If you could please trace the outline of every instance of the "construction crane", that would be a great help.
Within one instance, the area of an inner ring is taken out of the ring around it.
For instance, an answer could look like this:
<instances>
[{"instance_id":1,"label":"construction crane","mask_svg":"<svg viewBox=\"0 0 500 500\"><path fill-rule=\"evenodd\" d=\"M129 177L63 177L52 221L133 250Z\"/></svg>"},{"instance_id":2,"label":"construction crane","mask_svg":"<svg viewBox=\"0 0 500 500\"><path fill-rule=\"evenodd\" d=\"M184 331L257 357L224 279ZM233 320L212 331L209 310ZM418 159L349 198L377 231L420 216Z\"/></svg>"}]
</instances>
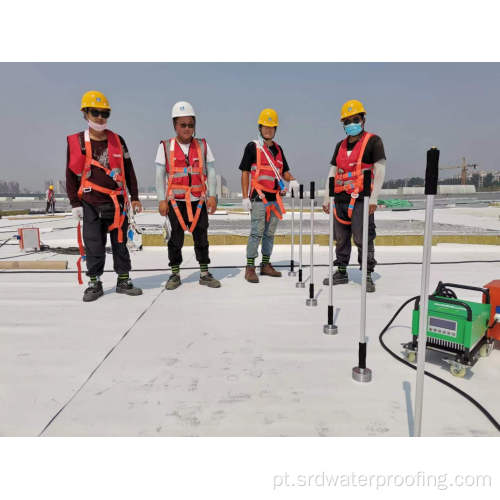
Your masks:
<instances>
[{"instance_id":1,"label":"construction crane","mask_svg":"<svg viewBox=\"0 0 500 500\"><path fill-rule=\"evenodd\" d=\"M441 170L452 169L461 169L461 183L462 185L466 185L467 181L467 169L472 168L477 170L478 164L474 163L475 164L467 164L466 161L465 157L462 157L462 163L461 165L440 167L439 169Z\"/></svg>"}]
</instances>

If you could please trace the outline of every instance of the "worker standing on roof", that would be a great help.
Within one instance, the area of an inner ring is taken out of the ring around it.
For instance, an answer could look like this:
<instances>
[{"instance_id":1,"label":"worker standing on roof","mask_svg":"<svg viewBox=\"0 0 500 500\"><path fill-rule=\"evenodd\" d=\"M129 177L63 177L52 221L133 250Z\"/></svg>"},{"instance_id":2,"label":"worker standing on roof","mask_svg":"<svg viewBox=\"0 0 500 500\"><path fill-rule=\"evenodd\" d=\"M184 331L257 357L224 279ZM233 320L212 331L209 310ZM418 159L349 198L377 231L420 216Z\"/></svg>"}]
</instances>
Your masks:
<instances>
[{"instance_id":1,"label":"worker standing on roof","mask_svg":"<svg viewBox=\"0 0 500 500\"><path fill-rule=\"evenodd\" d=\"M124 139L107 128L107 121L110 116L111 109L107 99L100 91L88 91L83 96L81 102L81 110L88 126L84 131L68 136L66 179L66 187L74 218L79 221L83 219L83 242L85 247L87 267L87 274L90 278L89 286L84 293L83 299L86 303L97 299L104 294L100 277L104 271L107 235L109 231L113 255L114 269L117 274L116 292L129 295L141 295L143 290L134 286L130 280L131 260L126 244L128 223L127 210L142 211L142 206L138 197L138 187L133 165ZM127 188L130 193L131 203L129 208Z\"/></svg>"},{"instance_id":2,"label":"worker standing on roof","mask_svg":"<svg viewBox=\"0 0 500 500\"><path fill-rule=\"evenodd\" d=\"M46 213L50 212L48 211L50 210L54 215L55 211L55 197L54 186L50 185L47 191L46 196Z\"/></svg>"},{"instance_id":3,"label":"worker standing on roof","mask_svg":"<svg viewBox=\"0 0 500 500\"><path fill-rule=\"evenodd\" d=\"M369 208L367 288L367 292L375 292L375 286L371 274L376 266L374 240L376 236L374 214L377 208L378 196L384 181L386 160L384 148L381 138L364 130L366 118L366 112L361 101L351 100L342 105L340 119L347 137L337 144L331 161L329 177L335 177L334 200L335 211L334 232L336 243L336 258L334 263L338 268L333 277L333 285L348 283L347 267L350 261L351 247L351 234L358 249L358 263L362 264L363 200L360 196L363 189L363 171L369 169L372 173L372 191L369 201ZM323 207L324 213L329 213L329 205L328 190L329 181L327 178ZM322 283L328 285L328 277Z\"/></svg>"},{"instance_id":4,"label":"worker standing on roof","mask_svg":"<svg viewBox=\"0 0 500 500\"><path fill-rule=\"evenodd\" d=\"M169 265L173 271L165 286L166 290L173 290L181 286L180 269L185 231L192 233L196 258L200 267L199 284L214 288L220 287L221 283L207 270L210 263L209 252L208 229L209 223L208 214L214 214L217 208L215 160L212 152L205 139L195 138L196 114L190 102L180 101L173 106L171 114L176 137L161 141L158 148L155 162L156 170L156 189L159 202L159 211L162 216L168 216L171 226L171 232L168 244Z\"/></svg>"},{"instance_id":5,"label":"worker standing on roof","mask_svg":"<svg viewBox=\"0 0 500 500\"><path fill-rule=\"evenodd\" d=\"M239 167L241 171L242 201L243 208L251 213L251 227L247 245L247 258L245 278L248 282L258 283L259 279L255 271L255 259L258 255L258 247L261 242L262 259L259 274L274 277L281 277L282 273L275 270L270 261L274 243L274 236L278 223L282 219L285 212L281 197L286 191L286 187L283 181L289 182L289 188L298 191L299 184L291 173L281 146L273 141L278 127L278 113L273 109L262 109L258 119L259 139L248 143L246 147Z\"/></svg>"}]
</instances>

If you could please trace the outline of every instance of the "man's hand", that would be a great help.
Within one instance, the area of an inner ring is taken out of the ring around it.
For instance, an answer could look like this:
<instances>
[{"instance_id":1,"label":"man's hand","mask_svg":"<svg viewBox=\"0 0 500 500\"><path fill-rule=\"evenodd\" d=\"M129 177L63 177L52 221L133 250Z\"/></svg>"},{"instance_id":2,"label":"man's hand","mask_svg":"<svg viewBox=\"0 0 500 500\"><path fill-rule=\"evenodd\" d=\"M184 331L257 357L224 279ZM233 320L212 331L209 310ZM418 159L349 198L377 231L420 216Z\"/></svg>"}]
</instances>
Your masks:
<instances>
[{"instance_id":1,"label":"man's hand","mask_svg":"<svg viewBox=\"0 0 500 500\"><path fill-rule=\"evenodd\" d=\"M167 200L163 200L161 201L160 201L158 209L160 214L163 216L167 216L169 209L168 201Z\"/></svg>"},{"instance_id":2,"label":"man's hand","mask_svg":"<svg viewBox=\"0 0 500 500\"><path fill-rule=\"evenodd\" d=\"M208 213L211 215L215 213L217 208L217 201L216 197L212 197L214 196L208 198L206 203L207 205Z\"/></svg>"},{"instance_id":3,"label":"man's hand","mask_svg":"<svg viewBox=\"0 0 500 500\"><path fill-rule=\"evenodd\" d=\"M330 212L330 204L328 203L329 204L324 204L323 203L322 208L324 212L324 213L329 214Z\"/></svg>"},{"instance_id":4,"label":"man's hand","mask_svg":"<svg viewBox=\"0 0 500 500\"><path fill-rule=\"evenodd\" d=\"M370 204L369 207L369 215L372 215L377 209L377 205L375 204Z\"/></svg>"},{"instance_id":5,"label":"man's hand","mask_svg":"<svg viewBox=\"0 0 500 500\"><path fill-rule=\"evenodd\" d=\"M252 209L252 204L250 199L248 198L243 198L242 202L242 206L245 211L250 212Z\"/></svg>"},{"instance_id":6,"label":"man's hand","mask_svg":"<svg viewBox=\"0 0 500 500\"><path fill-rule=\"evenodd\" d=\"M132 208L134 213L138 213L142 212L143 208L141 202L139 201L133 201L131 202Z\"/></svg>"}]
</instances>

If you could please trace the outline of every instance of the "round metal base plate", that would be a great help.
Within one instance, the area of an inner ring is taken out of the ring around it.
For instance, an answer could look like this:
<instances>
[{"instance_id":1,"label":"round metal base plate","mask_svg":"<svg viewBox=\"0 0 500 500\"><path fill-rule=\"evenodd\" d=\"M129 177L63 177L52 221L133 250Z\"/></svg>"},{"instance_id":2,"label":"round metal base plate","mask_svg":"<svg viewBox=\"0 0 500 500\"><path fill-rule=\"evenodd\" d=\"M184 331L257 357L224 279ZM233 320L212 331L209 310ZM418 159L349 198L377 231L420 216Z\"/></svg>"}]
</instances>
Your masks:
<instances>
[{"instance_id":1,"label":"round metal base plate","mask_svg":"<svg viewBox=\"0 0 500 500\"><path fill-rule=\"evenodd\" d=\"M317 299L310 299L310 298L306 300L306 305L309 306L317 306Z\"/></svg>"},{"instance_id":2,"label":"round metal base plate","mask_svg":"<svg viewBox=\"0 0 500 500\"><path fill-rule=\"evenodd\" d=\"M362 383L370 382L372 378L372 371L368 368L362 369L364 368L354 367L352 371L352 378L356 381Z\"/></svg>"},{"instance_id":3,"label":"round metal base plate","mask_svg":"<svg viewBox=\"0 0 500 500\"><path fill-rule=\"evenodd\" d=\"M296 284L296 288L305 288L305 283L303 282L297 282Z\"/></svg>"},{"instance_id":4,"label":"round metal base plate","mask_svg":"<svg viewBox=\"0 0 500 500\"><path fill-rule=\"evenodd\" d=\"M332 325L326 324L323 328L323 332L324 334L335 335L338 333L338 329L336 325Z\"/></svg>"}]
</instances>

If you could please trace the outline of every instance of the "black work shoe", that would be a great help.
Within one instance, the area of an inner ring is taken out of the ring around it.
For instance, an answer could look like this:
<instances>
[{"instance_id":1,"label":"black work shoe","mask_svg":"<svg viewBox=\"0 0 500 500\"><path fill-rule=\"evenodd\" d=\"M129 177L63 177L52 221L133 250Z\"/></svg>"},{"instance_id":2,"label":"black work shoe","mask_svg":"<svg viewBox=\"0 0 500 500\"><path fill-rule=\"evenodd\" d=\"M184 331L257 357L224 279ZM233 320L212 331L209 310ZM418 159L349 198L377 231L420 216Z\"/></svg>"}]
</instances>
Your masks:
<instances>
[{"instance_id":1,"label":"black work shoe","mask_svg":"<svg viewBox=\"0 0 500 500\"><path fill-rule=\"evenodd\" d=\"M201 276L200 274L199 284L207 286L211 288L219 288L221 285L220 281L216 280L210 273L206 273L208 274Z\"/></svg>"},{"instance_id":2,"label":"black work shoe","mask_svg":"<svg viewBox=\"0 0 500 500\"><path fill-rule=\"evenodd\" d=\"M371 273L367 273L366 288L367 293L371 293L376 291L376 288L371 276Z\"/></svg>"},{"instance_id":3,"label":"black work shoe","mask_svg":"<svg viewBox=\"0 0 500 500\"><path fill-rule=\"evenodd\" d=\"M85 302L90 302L96 300L103 295L103 291L102 282L99 280L95 281L89 281L89 287L84 291L83 300Z\"/></svg>"},{"instance_id":4,"label":"black work shoe","mask_svg":"<svg viewBox=\"0 0 500 500\"><path fill-rule=\"evenodd\" d=\"M349 280L347 272L343 273L338 270L333 274L332 281L333 285L346 284L347 284ZM329 277L326 277L323 281L323 285L329 285Z\"/></svg>"},{"instance_id":5,"label":"black work shoe","mask_svg":"<svg viewBox=\"0 0 500 500\"><path fill-rule=\"evenodd\" d=\"M117 282L116 289L116 293L126 294L131 296L135 296L142 295L142 289L135 287L130 279L126 279L122 280L118 280Z\"/></svg>"},{"instance_id":6,"label":"black work shoe","mask_svg":"<svg viewBox=\"0 0 500 500\"><path fill-rule=\"evenodd\" d=\"M166 290L173 290L177 288L181 285L181 281L180 276L178 273L173 273L169 278L165 286Z\"/></svg>"}]
</instances>

